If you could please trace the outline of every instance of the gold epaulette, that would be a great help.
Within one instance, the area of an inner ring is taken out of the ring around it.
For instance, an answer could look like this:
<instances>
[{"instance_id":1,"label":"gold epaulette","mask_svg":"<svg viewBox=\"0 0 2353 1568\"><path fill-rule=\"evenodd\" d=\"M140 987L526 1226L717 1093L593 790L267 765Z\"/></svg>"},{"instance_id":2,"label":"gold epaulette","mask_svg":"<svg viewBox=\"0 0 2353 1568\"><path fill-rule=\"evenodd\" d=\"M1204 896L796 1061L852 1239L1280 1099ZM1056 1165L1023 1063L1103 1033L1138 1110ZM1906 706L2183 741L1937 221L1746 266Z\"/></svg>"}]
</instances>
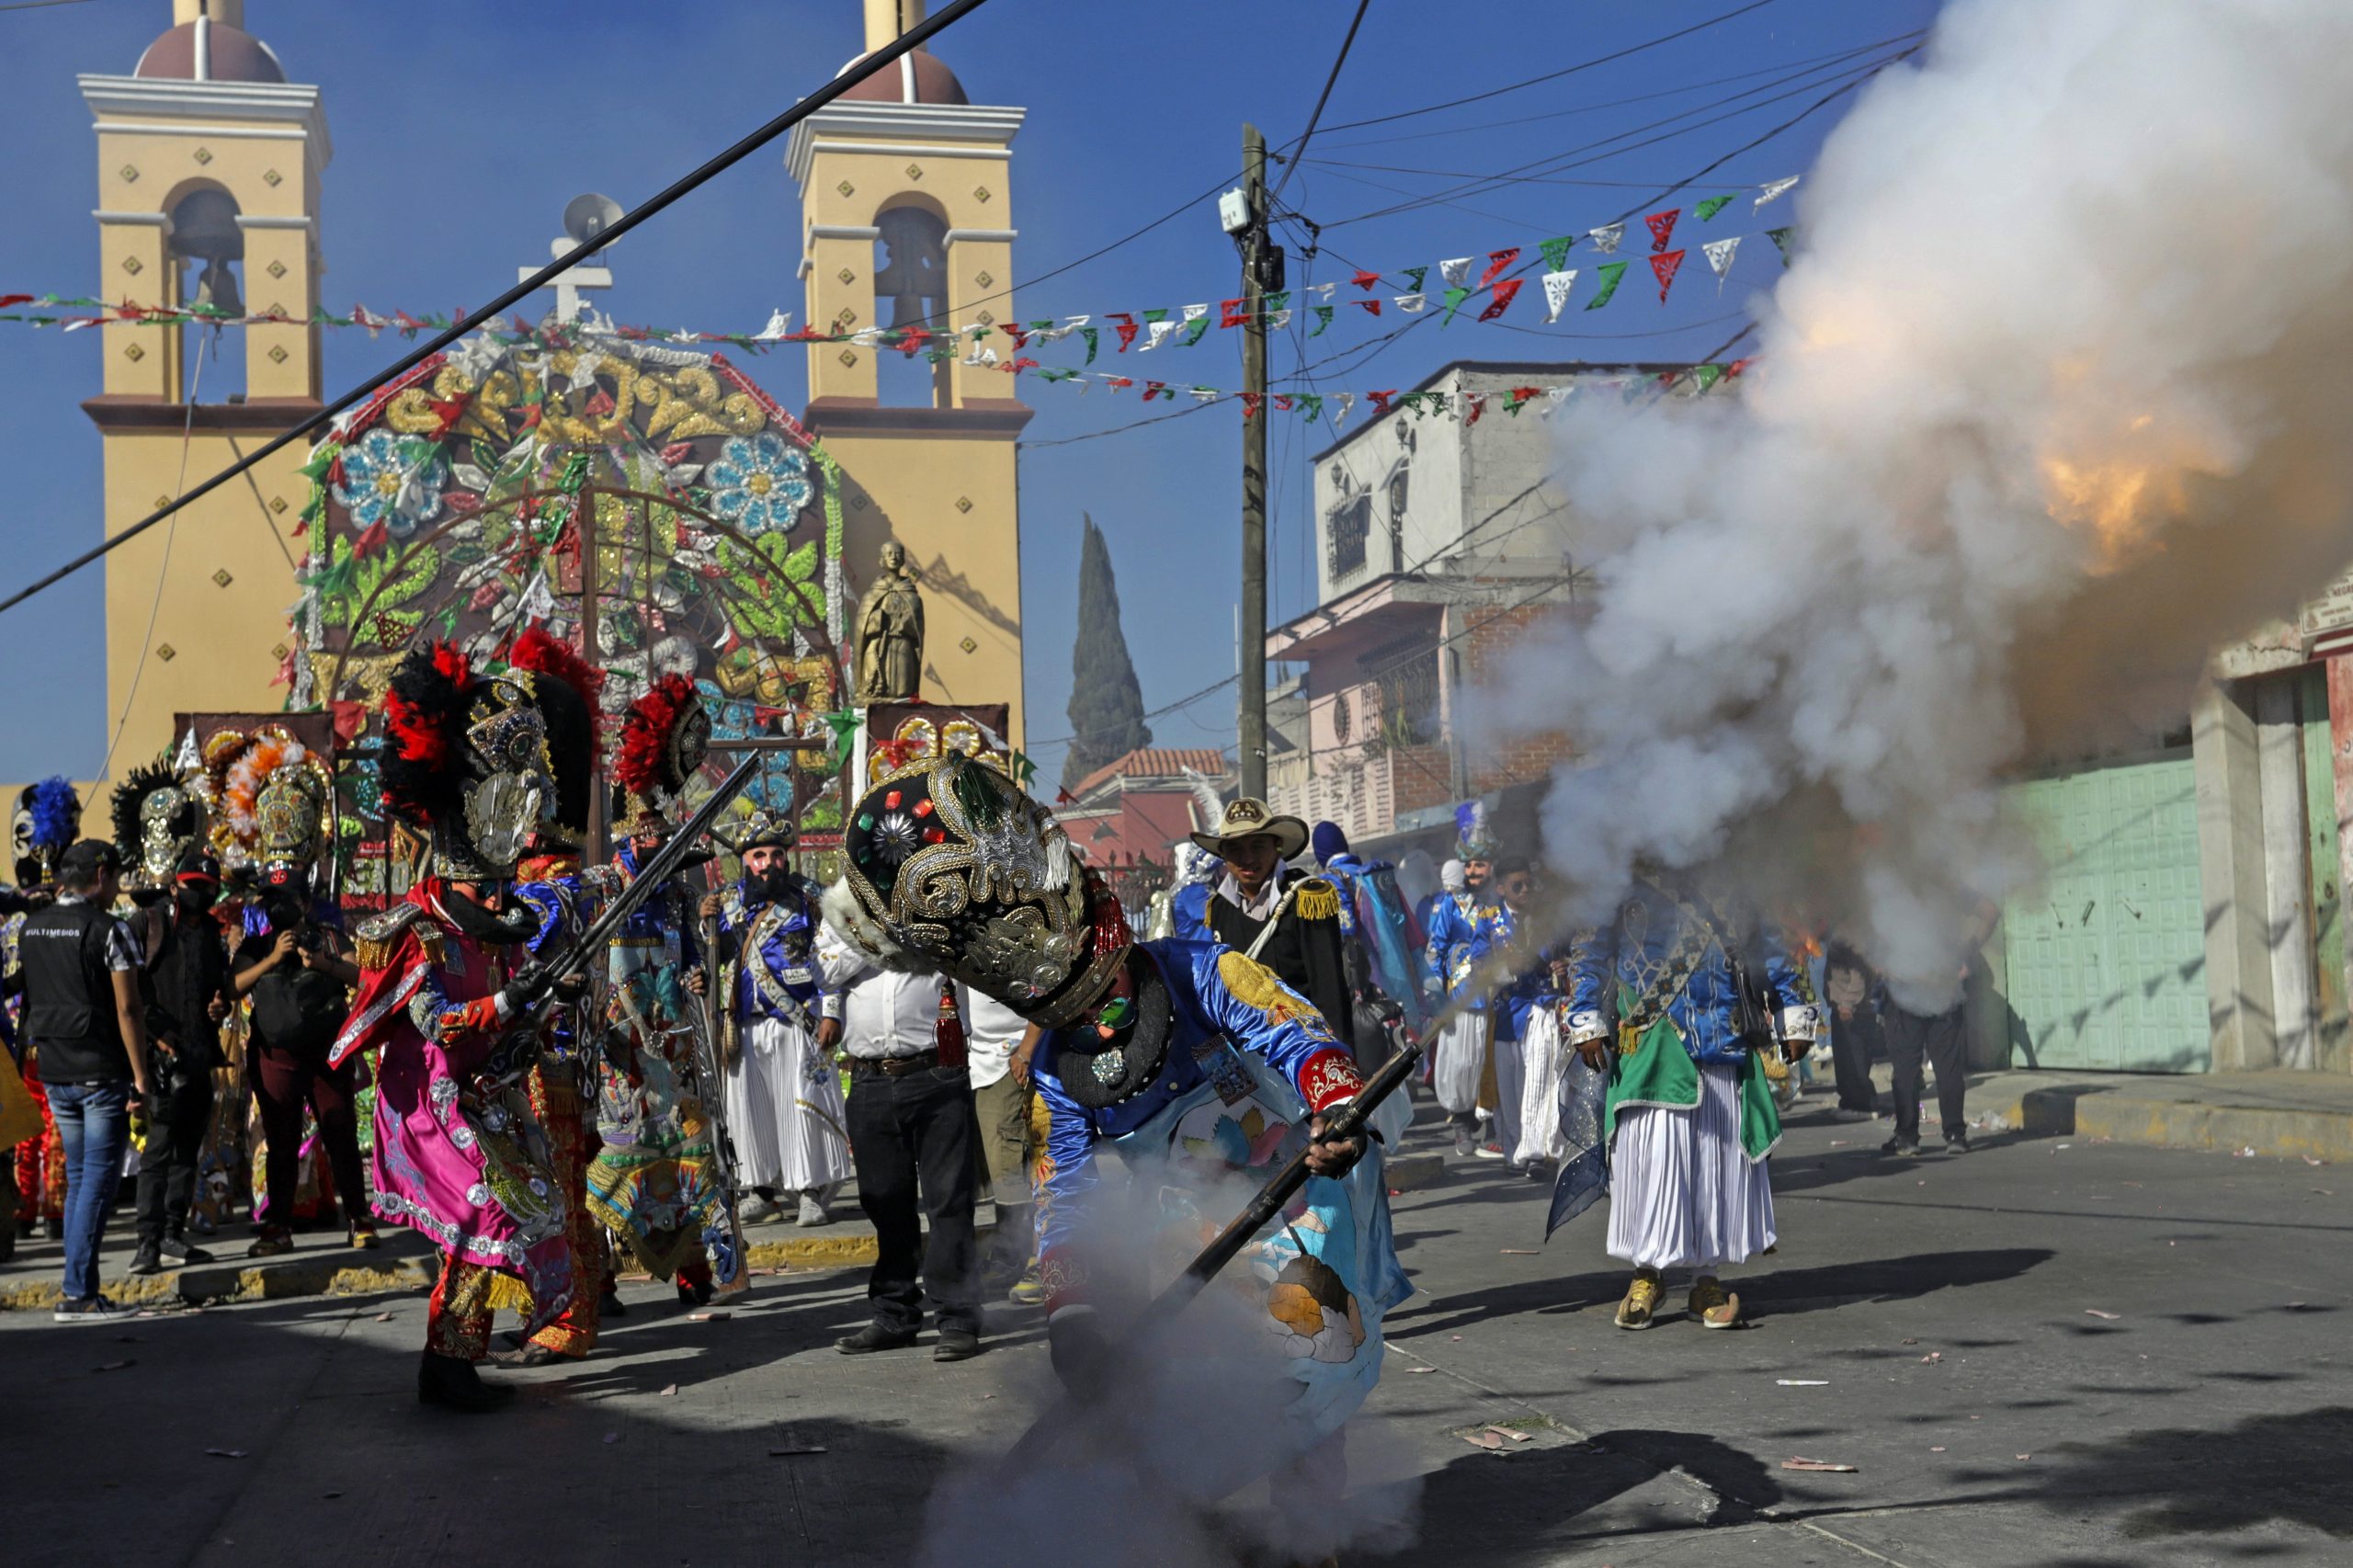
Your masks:
<instances>
[{"instance_id":1,"label":"gold epaulette","mask_svg":"<svg viewBox=\"0 0 2353 1568\"><path fill-rule=\"evenodd\" d=\"M381 971L388 967L398 946L402 933L424 913L419 905L404 901L362 922L353 935L356 961L362 970ZM418 937L431 949L439 931L429 921Z\"/></svg>"},{"instance_id":2,"label":"gold epaulette","mask_svg":"<svg viewBox=\"0 0 2353 1568\"><path fill-rule=\"evenodd\" d=\"M1297 883L1293 897L1293 906L1302 919L1313 921L1337 920L1340 913L1339 893L1336 884L1322 877L1309 877Z\"/></svg>"}]
</instances>

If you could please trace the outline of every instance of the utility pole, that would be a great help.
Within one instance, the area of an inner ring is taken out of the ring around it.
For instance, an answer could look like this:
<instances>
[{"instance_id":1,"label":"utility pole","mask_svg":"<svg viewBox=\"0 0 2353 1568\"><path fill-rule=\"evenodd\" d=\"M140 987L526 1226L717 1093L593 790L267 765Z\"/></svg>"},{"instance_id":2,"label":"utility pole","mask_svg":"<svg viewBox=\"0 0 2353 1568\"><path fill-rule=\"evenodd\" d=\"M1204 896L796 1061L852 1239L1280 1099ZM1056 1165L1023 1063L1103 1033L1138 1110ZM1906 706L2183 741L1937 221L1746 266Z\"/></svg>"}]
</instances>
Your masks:
<instances>
[{"instance_id":1,"label":"utility pole","mask_svg":"<svg viewBox=\"0 0 2353 1568\"><path fill-rule=\"evenodd\" d=\"M1244 384L1251 398L1245 404L1245 416L1255 403L1256 417L1245 417L1243 428L1242 558L1240 612L1238 751L1242 794L1265 799L1267 792L1266 634L1267 349L1264 301L1267 268L1279 265L1279 253L1272 250L1267 234L1265 141L1255 124L1244 126L1244 169L1248 223L1242 234L1245 325Z\"/></svg>"}]
</instances>

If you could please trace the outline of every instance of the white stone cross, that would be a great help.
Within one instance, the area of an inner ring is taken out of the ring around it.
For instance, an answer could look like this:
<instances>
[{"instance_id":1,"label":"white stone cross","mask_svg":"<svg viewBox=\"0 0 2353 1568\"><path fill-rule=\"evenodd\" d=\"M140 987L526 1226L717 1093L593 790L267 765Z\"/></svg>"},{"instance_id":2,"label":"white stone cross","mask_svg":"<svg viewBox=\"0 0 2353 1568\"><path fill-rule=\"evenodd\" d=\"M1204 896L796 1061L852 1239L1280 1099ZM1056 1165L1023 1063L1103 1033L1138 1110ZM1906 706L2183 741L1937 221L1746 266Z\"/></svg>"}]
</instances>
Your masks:
<instances>
[{"instance_id":1,"label":"white stone cross","mask_svg":"<svg viewBox=\"0 0 2353 1568\"><path fill-rule=\"evenodd\" d=\"M554 289L556 295L555 315L560 322L570 323L577 320L584 306L579 290L610 288L613 281L609 268L602 264L605 252L594 253L597 265L581 264L559 275L549 286ZM578 243L569 238L558 238L551 243L551 256L560 257L569 253ZM540 269L527 267L518 268L518 281L527 280Z\"/></svg>"}]
</instances>

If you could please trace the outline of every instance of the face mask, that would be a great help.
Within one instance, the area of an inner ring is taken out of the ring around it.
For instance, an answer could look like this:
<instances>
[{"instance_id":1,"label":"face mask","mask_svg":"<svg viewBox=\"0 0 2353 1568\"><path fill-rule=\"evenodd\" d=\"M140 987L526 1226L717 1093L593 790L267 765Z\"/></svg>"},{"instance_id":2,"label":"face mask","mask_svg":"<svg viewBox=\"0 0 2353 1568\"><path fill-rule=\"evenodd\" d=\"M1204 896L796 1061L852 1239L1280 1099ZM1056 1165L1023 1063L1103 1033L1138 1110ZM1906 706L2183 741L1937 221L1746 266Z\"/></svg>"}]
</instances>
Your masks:
<instances>
[{"instance_id":1,"label":"face mask","mask_svg":"<svg viewBox=\"0 0 2353 1568\"><path fill-rule=\"evenodd\" d=\"M175 891L175 903L180 910L191 915L204 914L211 909L218 897L216 889L200 885L184 885Z\"/></svg>"}]
</instances>

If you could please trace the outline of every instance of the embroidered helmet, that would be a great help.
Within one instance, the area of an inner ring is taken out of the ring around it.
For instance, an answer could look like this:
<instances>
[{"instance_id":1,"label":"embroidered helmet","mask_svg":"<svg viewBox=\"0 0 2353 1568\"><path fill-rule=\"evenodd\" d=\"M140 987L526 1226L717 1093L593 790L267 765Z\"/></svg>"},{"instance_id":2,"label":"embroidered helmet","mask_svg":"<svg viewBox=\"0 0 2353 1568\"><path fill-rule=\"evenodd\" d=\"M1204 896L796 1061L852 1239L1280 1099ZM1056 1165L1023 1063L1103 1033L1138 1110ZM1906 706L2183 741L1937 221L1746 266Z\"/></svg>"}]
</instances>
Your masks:
<instances>
[{"instance_id":1,"label":"embroidered helmet","mask_svg":"<svg viewBox=\"0 0 2353 1568\"><path fill-rule=\"evenodd\" d=\"M621 797L616 832L630 837L665 837L673 825L669 813L679 805L686 787L704 761L711 736L711 722L689 678L680 674L664 675L625 710L614 770Z\"/></svg>"},{"instance_id":2,"label":"embroidered helmet","mask_svg":"<svg viewBox=\"0 0 2353 1568\"><path fill-rule=\"evenodd\" d=\"M593 767L599 744L603 672L587 663L574 647L536 628L517 639L509 654L510 670L526 676L541 718L555 786L554 815L536 832L534 848L578 850L585 840L594 787Z\"/></svg>"},{"instance_id":3,"label":"embroidered helmet","mask_svg":"<svg viewBox=\"0 0 2353 1568\"><path fill-rule=\"evenodd\" d=\"M886 967L948 973L1047 1028L1061 1028L1085 1016L1114 978L1133 939L1119 903L1092 873L1082 868L1060 824L1014 783L992 754L974 758L951 752L885 778L864 794L849 815L843 877L825 896L824 912L838 932Z\"/></svg>"},{"instance_id":4,"label":"embroidered helmet","mask_svg":"<svg viewBox=\"0 0 2353 1568\"><path fill-rule=\"evenodd\" d=\"M197 849L204 821L203 803L168 762L163 757L135 769L113 790L110 801L115 842L132 886L161 889L171 884L184 857Z\"/></svg>"},{"instance_id":5,"label":"embroidered helmet","mask_svg":"<svg viewBox=\"0 0 2353 1568\"><path fill-rule=\"evenodd\" d=\"M475 674L466 654L452 644L437 642L412 649L391 677L382 710L389 746L381 767L385 803L395 815L431 835L433 874L460 881L504 880L533 836L555 818L558 791L541 710L534 697L534 672L512 669L487 678Z\"/></svg>"}]
</instances>

